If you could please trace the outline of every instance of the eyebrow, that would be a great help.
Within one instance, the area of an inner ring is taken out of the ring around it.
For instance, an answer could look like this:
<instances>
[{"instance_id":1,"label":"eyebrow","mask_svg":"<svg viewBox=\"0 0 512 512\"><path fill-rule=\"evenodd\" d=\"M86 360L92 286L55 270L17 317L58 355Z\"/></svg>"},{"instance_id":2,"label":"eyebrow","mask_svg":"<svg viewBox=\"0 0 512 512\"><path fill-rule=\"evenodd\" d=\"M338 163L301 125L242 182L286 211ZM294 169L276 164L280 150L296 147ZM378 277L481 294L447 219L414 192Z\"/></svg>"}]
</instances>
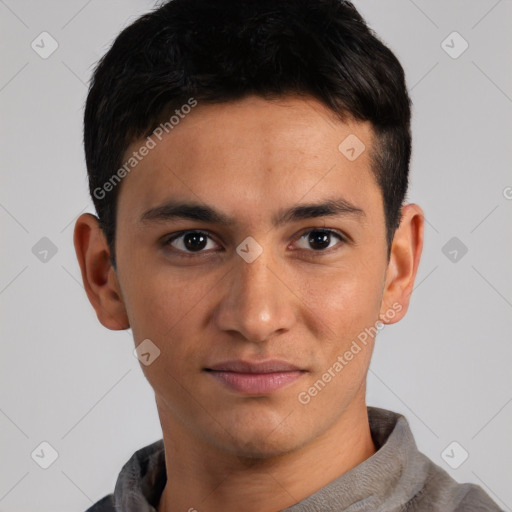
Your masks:
<instances>
[{"instance_id":1,"label":"eyebrow","mask_svg":"<svg viewBox=\"0 0 512 512\"><path fill-rule=\"evenodd\" d=\"M149 209L142 214L139 221L143 224L165 222L178 219L196 220L226 226L236 225L236 220L210 206L192 202L169 200L163 204ZM275 227L305 219L327 216L348 216L358 218L366 215L364 211L342 198L324 200L319 203L307 203L278 211L272 218L272 222Z\"/></svg>"}]
</instances>

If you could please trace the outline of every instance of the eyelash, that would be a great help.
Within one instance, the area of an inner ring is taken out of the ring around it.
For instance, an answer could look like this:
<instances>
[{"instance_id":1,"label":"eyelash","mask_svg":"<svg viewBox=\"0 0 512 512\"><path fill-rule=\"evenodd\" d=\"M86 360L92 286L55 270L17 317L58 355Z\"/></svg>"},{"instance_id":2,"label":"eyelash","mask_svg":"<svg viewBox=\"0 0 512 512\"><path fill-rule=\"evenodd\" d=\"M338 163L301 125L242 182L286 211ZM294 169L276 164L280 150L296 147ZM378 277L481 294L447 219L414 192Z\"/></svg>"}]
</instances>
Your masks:
<instances>
[{"instance_id":1,"label":"eyelash","mask_svg":"<svg viewBox=\"0 0 512 512\"><path fill-rule=\"evenodd\" d=\"M321 227L323 228L308 228L308 230L303 232L296 240L300 240L304 236L314 232L318 232L331 235L338 237L342 245L346 243L347 239L345 235L336 230ZM172 242L190 233L195 233L204 235L212 241L212 238L207 231L200 230L187 230L176 233L165 239L162 245L166 248L171 245ZM331 253L333 249L338 251L340 243L335 246L322 250L315 250L299 249L310 253L310 256L316 257L325 255ZM206 252L202 250L195 252L180 250L182 249L177 249L171 246L171 251L182 257L197 257Z\"/></svg>"}]
</instances>

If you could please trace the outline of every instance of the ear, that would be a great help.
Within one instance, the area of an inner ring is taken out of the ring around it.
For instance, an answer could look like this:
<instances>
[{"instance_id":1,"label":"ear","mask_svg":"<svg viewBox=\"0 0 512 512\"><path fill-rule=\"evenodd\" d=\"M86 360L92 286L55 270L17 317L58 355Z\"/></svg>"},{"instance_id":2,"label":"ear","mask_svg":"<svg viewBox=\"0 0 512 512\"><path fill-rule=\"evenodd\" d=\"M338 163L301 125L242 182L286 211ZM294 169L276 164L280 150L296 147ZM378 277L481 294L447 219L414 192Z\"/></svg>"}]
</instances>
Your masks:
<instances>
[{"instance_id":1,"label":"ear","mask_svg":"<svg viewBox=\"0 0 512 512\"><path fill-rule=\"evenodd\" d=\"M380 321L385 324L395 323L402 319L408 308L416 274L418 269L423 246L424 226L424 214L421 208L415 204L407 204L402 209L402 217L399 226L395 232L390 253L390 258L386 272L386 277L380 313Z\"/></svg>"},{"instance_id":2,"label":"ear","mask_svg":"<svg viewBox=\"0 0 512 512\"><path fill-rule=\"evenodd\" d=\"M75 224L74 233L74 245L85 289L90 302L94 308L101 324L111 330L122 330L130 327L127 314L116 273L110 262L110 253L106 239L97 218L93 215L87 213L79 216Z\"/></svg>"}]
</instances>

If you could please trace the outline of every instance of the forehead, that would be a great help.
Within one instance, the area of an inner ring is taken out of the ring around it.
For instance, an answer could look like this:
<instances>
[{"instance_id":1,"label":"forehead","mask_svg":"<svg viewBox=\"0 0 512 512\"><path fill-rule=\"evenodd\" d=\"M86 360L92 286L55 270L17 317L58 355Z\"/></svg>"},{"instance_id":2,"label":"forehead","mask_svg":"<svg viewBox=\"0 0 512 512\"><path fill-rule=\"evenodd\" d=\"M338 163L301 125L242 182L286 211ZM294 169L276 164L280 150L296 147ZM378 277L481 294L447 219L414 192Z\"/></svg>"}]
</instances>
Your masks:
<instances>
[{"instance_id":1,"label":"forehead","mask_svg":"<svg viewBox=\"0 0 512 512\"><path fill-rule=\"evenodd\" d=\"M374 201L380 195L371 170L370 152L373 142L373 131L370 123L351 121L344 124L323 104L312 98L286 97L271 101L251 95L241 100L219 104L199 104L167 133L152 137L155 145L123 180L118 209L128 215L138 214L170 198L230 206L240 214L277 203L297 203L302 199L310 202L324 196L336 193L352 203L360 202L363 196ZM131 144L124 156L125 161L147 141L143 139Z\"/></svg>"}]
</instances>

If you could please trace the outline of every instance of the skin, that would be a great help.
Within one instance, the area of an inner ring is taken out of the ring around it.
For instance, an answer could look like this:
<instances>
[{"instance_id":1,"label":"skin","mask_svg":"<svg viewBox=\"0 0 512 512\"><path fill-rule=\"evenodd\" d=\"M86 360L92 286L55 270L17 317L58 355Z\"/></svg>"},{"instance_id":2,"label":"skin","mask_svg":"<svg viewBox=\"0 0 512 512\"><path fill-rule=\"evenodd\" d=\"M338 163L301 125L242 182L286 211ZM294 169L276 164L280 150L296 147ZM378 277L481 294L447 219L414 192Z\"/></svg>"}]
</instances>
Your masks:
<instances>
[{"instance_id":1,"label":"skin","mask_svg":"<svg viewBox=\"0 0 512 512\"><path fill-rule=\"evenodd\" d=\"M299 394L309 390L348 349L365 327L398 322L407 311L423 245L424 214L418 205L405 204L388 261L382 195L369 166L374 131L368 122L341 123L325 106L313 98L288 96L273 101L253 96L223 105L199 105L154 147L122 182L118 201L116 247L117 271L110 266L108 246L95 216L83 213L75 224L74 243L87 295L102 325L113 330L131 327L136 345L149 338L161 351L159 358L142 369L154 391L164 439L168 480L157 510L169 512L194 508L202 512L224 511L273 512L293 505L373 455L376 449L371 437L365 400L366 378L375 339L371 339L306 405L298 400ZM298 379L275 392L248 396L228 388L204 370L219 362L235 359L248 361L280 359L304 370ZM231 226L187 219L141 223L142 213L171 199L206 204L234 218ZM364 214L308 218L273 227L272 218L278 210L340 197L363 210ZM165 247L164 240L183 230L200 230L211 236L198 252L188 249L181 237ZM349 161L337 148L349 134L355 134L367 148L355 161ZM237 254L236 247L250 235L264 251L250 264ZM322 248L308 243L307 234L319 229L332 229L344 235L343 242L333 233ZM129 146L125 158L142 145L143 139Z\"/></svg>"}]
</instances>

